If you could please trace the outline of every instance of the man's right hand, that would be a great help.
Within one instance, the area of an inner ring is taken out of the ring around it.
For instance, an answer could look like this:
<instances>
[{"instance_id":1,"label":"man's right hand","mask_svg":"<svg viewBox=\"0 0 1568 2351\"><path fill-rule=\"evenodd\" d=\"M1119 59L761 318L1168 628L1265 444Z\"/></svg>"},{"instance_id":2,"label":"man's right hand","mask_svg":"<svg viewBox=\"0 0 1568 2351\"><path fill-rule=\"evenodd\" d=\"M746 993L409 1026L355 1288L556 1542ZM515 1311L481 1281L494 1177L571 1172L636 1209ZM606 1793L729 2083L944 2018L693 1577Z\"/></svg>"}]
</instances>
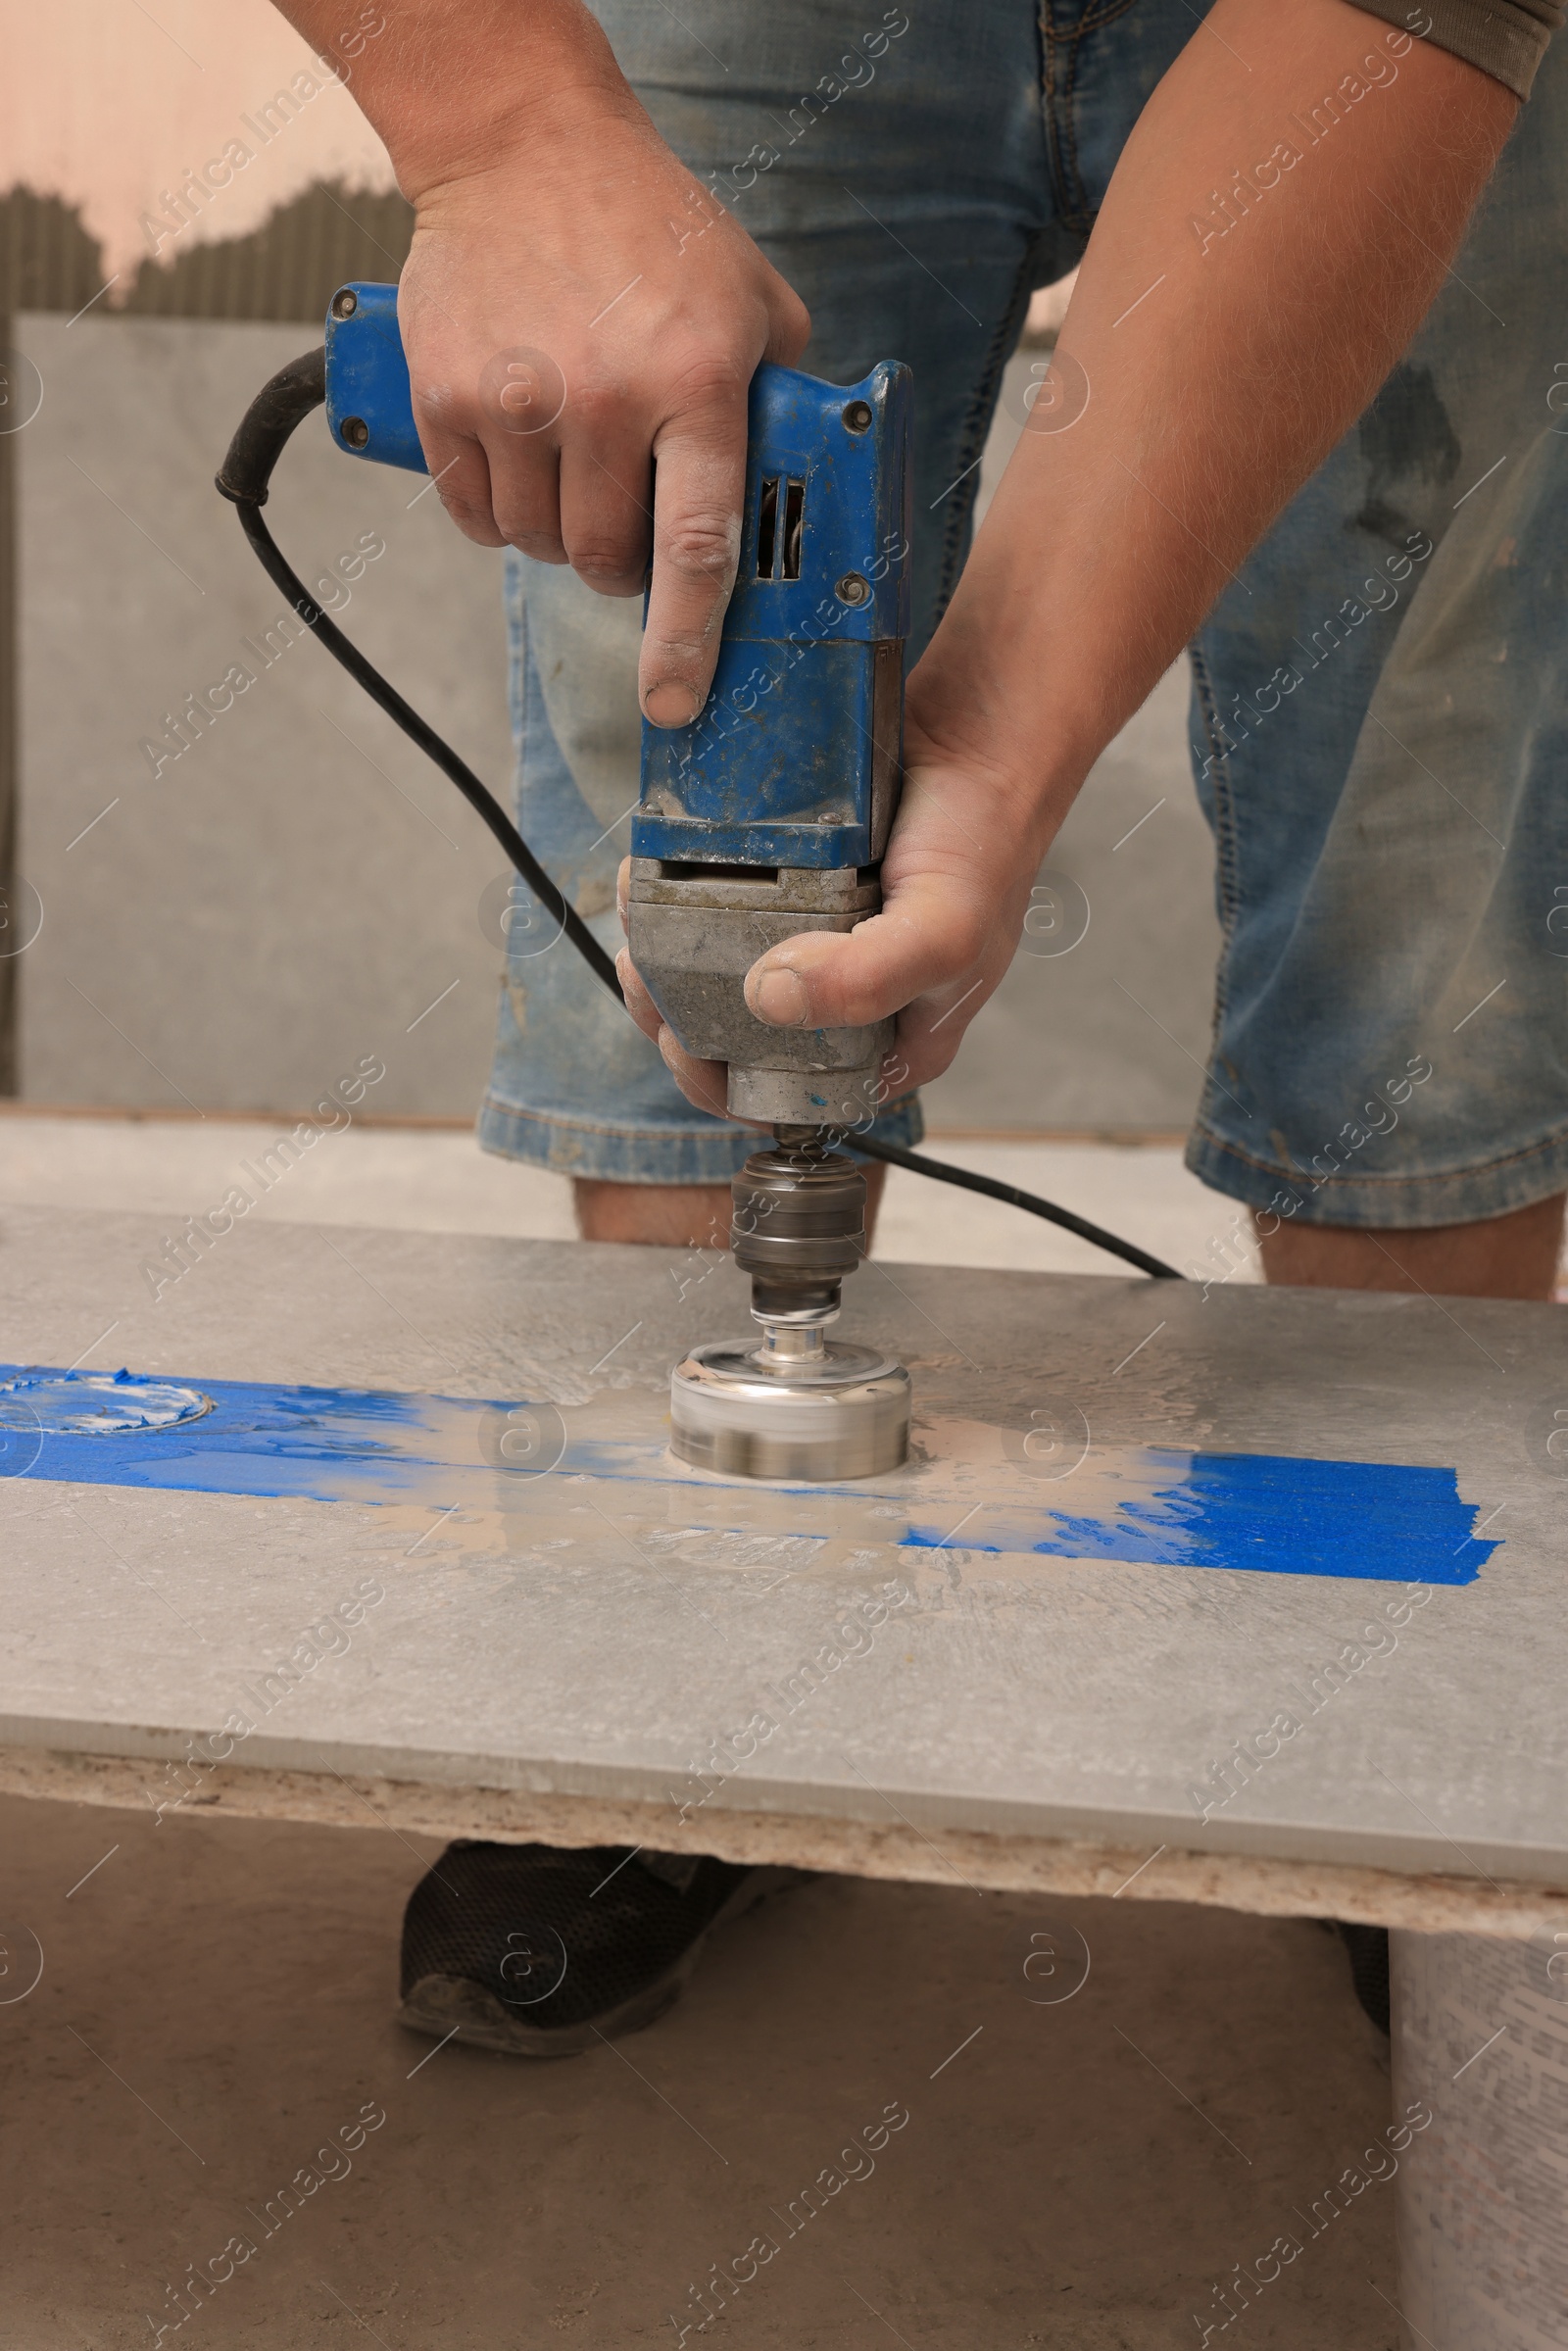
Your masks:
<instances>
[{"instance_id":1,"label":"man's right hand","mask_svg":"<svg viewBox=\"0 0 1568 2351\"><path fill-rule=\"evenodd\" d=\"M417 219L398 309L421 443L447 511L470 538L572 568L599 593L640 595L653 568L638 685L643 710L659 726L689 724L707 698L739 555L750 381L760 362L795 363L810 333L807 309L724 209L666 147L621 75L602 32L576 0L382 0L385 27L357 55L349 86L384 139ZM284 0L284 14L317 39L336 0Z\"/></svg>"}]
</instances>

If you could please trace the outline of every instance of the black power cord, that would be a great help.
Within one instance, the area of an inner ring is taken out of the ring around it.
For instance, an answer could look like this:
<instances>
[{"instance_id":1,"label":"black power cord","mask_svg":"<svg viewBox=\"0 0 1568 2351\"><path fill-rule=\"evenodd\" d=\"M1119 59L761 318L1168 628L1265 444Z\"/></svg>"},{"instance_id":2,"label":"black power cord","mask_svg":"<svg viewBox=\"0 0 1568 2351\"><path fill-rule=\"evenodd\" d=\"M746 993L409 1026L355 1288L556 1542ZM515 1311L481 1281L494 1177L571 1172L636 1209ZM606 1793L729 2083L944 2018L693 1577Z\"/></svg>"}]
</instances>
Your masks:
<instances>
[{"instance_id":1,"label":"black power cord","mask_svg":"<svg viewBox=\"0 0 1568 2351\"><path fill-rule=\"evenodd\" d=\"M234 436L216 481L220 493L234 504L247 539L262 564L306 626L372 700L455 784L605 987L625 1004L613 962L527 845L505 809L466 764L370 663L317 604L278 547L261 514L275 465L295 427L325 399L325 347L318 347L280 369L258 393ZM1175 1269L1093 1223L1020 1189L856 1133L845 1138L856 1151L1011 1204L1051 1222L1156 1278L1181 1279Z\"/></svg>"},{"instance_id":2,"label":"black power cord","mask_svg":"<svg viewBox=\"0 0 1568 2351\"><path fill-rule=\"evenodd\" d=\"M277 546L260 511L268 500L270 475L291 432L325 397L325 347L319 347L286 366L265 385L236 431L217 479L217 489L236 506L244 533L268 573L317 638L368 695L452 781L491 830L512 862L607 988L623 1002L613 962L534 855L505 810L473 772L380 674L314 600Z\"/></svg>"},{"instance_id":3,"label":"black power cord","mask_svg":"<svg viewBox=\"0 0 1568 2351\"><path fill-rule=\"evenodd\" d=\"M927 1158L904 1148L857 1132L846 1137L853 1150L922 1175L930 1176L1037 1214L1093 1245L1117 1255L1153 1278L1183 1279L1176 1270L1157 1258L1076 1214L1007 1183Z\"/></svg>"}]
</instances>

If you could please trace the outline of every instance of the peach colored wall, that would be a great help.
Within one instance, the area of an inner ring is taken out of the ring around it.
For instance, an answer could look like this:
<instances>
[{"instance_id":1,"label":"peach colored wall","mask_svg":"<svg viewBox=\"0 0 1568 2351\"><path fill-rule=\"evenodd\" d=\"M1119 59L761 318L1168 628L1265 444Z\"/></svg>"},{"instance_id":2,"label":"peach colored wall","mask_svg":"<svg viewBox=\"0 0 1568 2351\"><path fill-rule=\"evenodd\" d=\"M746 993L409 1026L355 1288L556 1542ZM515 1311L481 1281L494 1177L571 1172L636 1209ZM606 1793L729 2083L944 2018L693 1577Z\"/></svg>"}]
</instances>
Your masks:
<instances>
[{"instance_id":1,"label":"peach colored wall","mask_svg":"<svg viewBox=\"0 0 1568 2351\"><path fill-rule=\"evenodd\" d=\"M341 81L324 74L306 44L266 0L0 0L0 190L22 184L78 207L86 229L103 243L106 274L128 275L155 248L166 262L194 241L248 234L317 178L383 191L395 185L389 159ZM352 79L354 45L373 37L380 12L359 0L342 0L337 73ZM212 184L205 199L185 176L193 169ZM184 213L167 207L185 184ZM282 91L289 102L263 118Z\"/></svg>"}]
</instances>

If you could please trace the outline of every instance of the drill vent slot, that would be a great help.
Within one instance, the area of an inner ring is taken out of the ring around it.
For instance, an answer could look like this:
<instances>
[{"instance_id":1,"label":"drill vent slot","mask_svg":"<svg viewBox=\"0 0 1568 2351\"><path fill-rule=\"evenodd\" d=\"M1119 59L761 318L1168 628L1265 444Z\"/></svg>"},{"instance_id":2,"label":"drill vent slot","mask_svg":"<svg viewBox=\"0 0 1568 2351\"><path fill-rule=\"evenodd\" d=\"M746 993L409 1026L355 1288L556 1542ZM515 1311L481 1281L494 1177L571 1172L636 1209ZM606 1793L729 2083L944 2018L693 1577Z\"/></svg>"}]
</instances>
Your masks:
<instances>
[{"instance_id":1,"label":"drill vent slot","mask_svg":"<svg viewBox=\"0 0 1568 2351\"><path fill-rule=\"evenodd\" d=\"M776 550L776 538L779 480L775 477L761 481L758 520L757 572L760 579L773 577Z\"/></svg>"},{"instance_id":2,"label":"drill vent slot","mask_svg":"<svg viewBox=\"0 0 1568 2351\"><path fill-rule=\"evenodd\" d=\"M757 572L758 578L797 580L801 572L806 482L794 478L768 477L760 484L757 541Z\"/></svg>"},{"instance_id":3,"label":"drill vent slot","mask_svg":"<svg viewBox=\"0 0 1568 2351\"><path fill-rule=\"evenodd\" d=\"M786 487L782 558L782 577L788 581L801 577L802 543L804 518L805 481L790 478Z\"/></svg>"},{"instance_id":4,"label":"drill vent slot","mask_svg":"<svg viewBox=\"0 0 1568 2351\"><path fill-rule=\"evenodd\" d=\"M680 881L729 881L751 884L777 885L779 870L776 866L754 865L735 862L718 862L662 859L659 866L660 878Z\"/></svg>"}]
</instances>

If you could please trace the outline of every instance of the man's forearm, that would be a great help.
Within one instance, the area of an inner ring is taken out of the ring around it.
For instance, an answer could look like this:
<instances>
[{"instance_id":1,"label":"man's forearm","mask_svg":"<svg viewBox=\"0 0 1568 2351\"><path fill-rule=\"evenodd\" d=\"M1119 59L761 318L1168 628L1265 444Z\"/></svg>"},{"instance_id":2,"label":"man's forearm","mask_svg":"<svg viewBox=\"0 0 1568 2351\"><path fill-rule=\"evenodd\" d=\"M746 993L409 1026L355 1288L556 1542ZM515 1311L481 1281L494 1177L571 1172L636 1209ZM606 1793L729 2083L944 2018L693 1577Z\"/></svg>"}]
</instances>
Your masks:
<instances>
[{"instance_id":1,"label":"man's forearm","mask_svg":"<svg viewBox=\"0 0 1568 2351\"><path fill-rule=\"evenodd\" d=\"M1049 832L1092 762L1175 657L1276 514L1365 406L1419 325L1515 116L1516 100L1479 72L1335 0L1220 0L1139 121L1116 171L1083 265L1052 373L1010 465L933 649L911 682L911 710L943 746L1018 785Z\"/></svg>"},{"instance_id":2,"label":"man's forearm","mask_svg":"<svg viewBox=\"0 0 1568 2351\"><path fill-rule=\"evenodd\" d=\"M606 37L581 0L378 0L368 16L378 24L372 38L363 38L364 23L343 0L276 0L281 14L318 50L335 58L343 53L345 28L358 42L343 73L356 99L389 149L404 193L416 203L433 183L514 156L527 137L529 118L558 120L577 97L636 109Z\"/></svg>"},{"instance_id":3,"label":"man's forearm","mask_svg":"<svg viewBox=\"0 0 1568 2351\"><path fill-rule=\"evenodd\" d=\"M857 1023L900 1010L893 1084L921 1083L949 1065L965 1025L1005 971L1039 862L1094 759L1152 690L1277 514L1366 404L1418 326L1516 113L1514 96L1482 73L1338 0L1218 0L1136 123L1093 233L1053 367L932 646L908 681L905 792L883 868L884 909L847 937L809 934L767 950L747 977L747 1003L760 1018L801 1027Z\"/></svg>"}]
</instances>

